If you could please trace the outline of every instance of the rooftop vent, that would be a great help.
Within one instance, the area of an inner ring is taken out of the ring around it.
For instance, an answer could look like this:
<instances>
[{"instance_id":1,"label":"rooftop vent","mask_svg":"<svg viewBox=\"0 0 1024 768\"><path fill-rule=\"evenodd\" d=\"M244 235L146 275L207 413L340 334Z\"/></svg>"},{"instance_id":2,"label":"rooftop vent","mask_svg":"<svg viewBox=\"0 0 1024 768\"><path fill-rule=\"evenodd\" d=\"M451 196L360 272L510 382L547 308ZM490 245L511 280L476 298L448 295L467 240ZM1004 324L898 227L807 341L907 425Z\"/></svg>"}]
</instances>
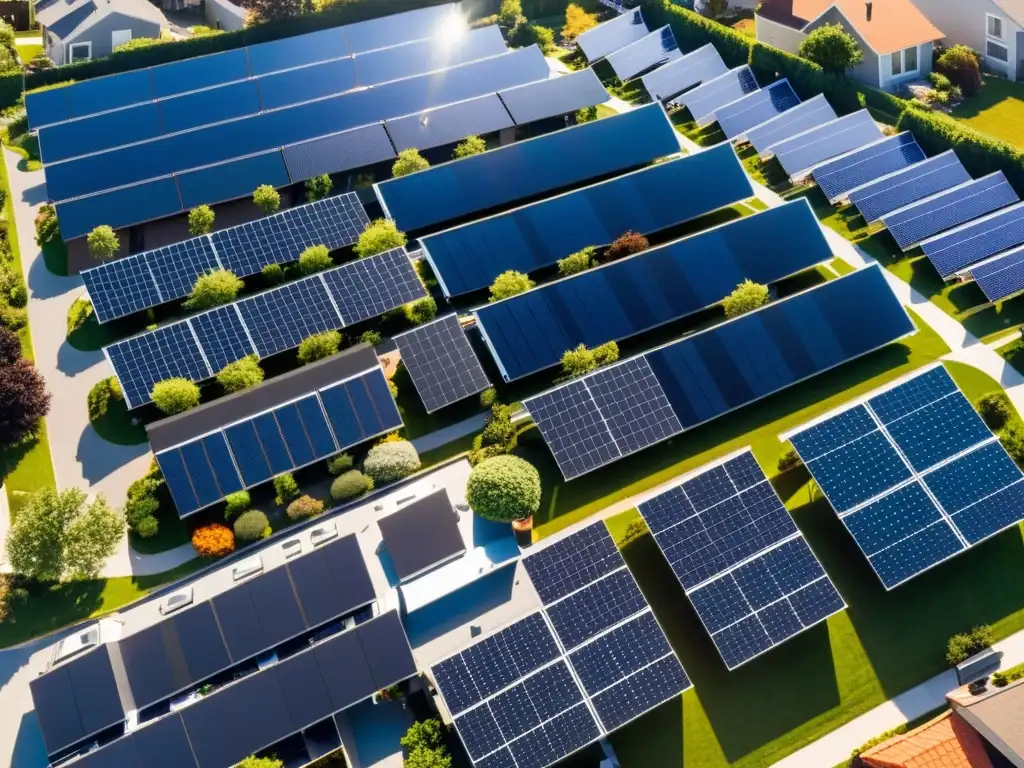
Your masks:
<instances>
[{"instance_id":1,"label":"rooftop vent","mask_svg":"<svg viewBox=\"0 0 1024 768\"><path fill-rule=\"evenodd\" d=\"M310 536L313 546L316 547L337 537L338 535L336 524L332 522L313 529Z\"/></svg>"},{"instance_id":2,"label":"rooftop vent","mask_svg":"<svg viewBox=\"0 0 1024 768\"><path fill-rule=\"evenodd\" d=\"M297 556L302 553L302 543L300 539L294 539L284 543L282 547L286 560Z\"/></svg>"},{"instance_id":3,"label":"rooftop vent","mask_svg":"<svg viewBox=\"0 0 1024 768\"><path fill-rule=\"evenodd\" d=\"M98 645L100 636L100 630L98 625L93 625L87 629L64 638L57 646L54 662L56 663L85 651Z\"/></svg>"},{"instance_id":4,"label":"rooftop vent","mask_svg":"<svg viewBox=\"0 0 1024 768\"><path fill-rule=\"evenodd\" d=\"M232 570L232 576L234 581L239 581L256 574L261 573L264 569L262 560L259 554L239 562Z\"/></svg>"},{"instance_id":5,"label":"rooftop vent","mask_svg":"<svg viewBox=\"0 0 1024 768\"><path fill-rule=\"evenodd\" d=\"M159 610L162 615L167 615L179 610L193 603L193 587L186 587L168 596L159 606Z\"/></svg>"}]
</instances>

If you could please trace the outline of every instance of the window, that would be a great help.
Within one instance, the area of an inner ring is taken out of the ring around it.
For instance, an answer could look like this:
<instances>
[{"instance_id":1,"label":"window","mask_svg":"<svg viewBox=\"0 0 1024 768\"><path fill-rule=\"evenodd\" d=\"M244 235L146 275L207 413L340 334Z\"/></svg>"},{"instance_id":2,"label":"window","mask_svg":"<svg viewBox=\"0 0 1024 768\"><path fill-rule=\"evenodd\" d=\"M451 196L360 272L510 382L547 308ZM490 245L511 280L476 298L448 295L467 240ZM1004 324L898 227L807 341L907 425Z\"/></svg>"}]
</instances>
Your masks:
<instances>
[{"instance_id":1,"label":"window","mask_svg":"<svg viewBox=\"0 0 1024 768\"><path fill-rule=\"evenodd\" d=\"M918 50L916 46L905 50L904 53L904 68L906 72L914 72L918 70Z\"/></svg>"},{"instance_id":2,"label":"window","mask_svg":"<svg viewBox=\"0 0 1024 768\"><path fill-rule=\"evenodd\" d=\"M987 36L998 40L1003 40L1003 18L986 14L987 26Z\"/></svg>"},{"instance_id":3,"label":"window","mask_svg":"<svg viewBox=\"0 0 1024 768\"><path fill-rule=\"evenodd\" d=\"M112 48L117 47L117 46L131 41L132 37L132 33L131 29L127 29L123 30L112 30Z\"/></svg>"},{"instance_id":4,"label":"window","mask_svg":"<svg viewBox=\"0 0 1024 768\"><path fill-rule=\"evenodd\" d=\"M891 72L894 77L903 74L911 74L917 72L919 68L919 62L918 49L916 46L895 52L890 55L891 63Z\"/></svg>"},{"instance_id":5,"label":"window","mask_svg":"<svg viewBox=\"0 0 1024 768\"><path fill-rule=\"evenodd\" d=\"M1004 20L1000 17L986 14L986 53L988 58L996 61L1005 63L1009 61L1009 57L1008 48L1000 42L1003 38Z\"/></svg>"},{"instance_id":6,"label":"window","mask_svg":"<svg viewBox=\"0 0 1024 768\"><path fill-rule=\"evenodd\" d=\"M892 75L894 76L902 74L902 52L896 52L891 55L891 65Z\"/></svg>"},{"instance_id":7,"label":"window","mask_svg":"<svg viewBox=\"0 0 1024 768\"><path fill-rule=\"evenodd\" d=\"M986 52L989 57L1001 62L1008 62L1008 49L1004 46L989 40L987 44Z\"/></svg>"},{"instance_id":8,"label":"window","mask_svg":"<svg viewBox=\"0 0 1024 768\"><path fill-rule=\"evenodd\" d=\"M87 60L91 58L91 42L86 42L82 43L74 43L69 46L69 63L82 60Z\"/></svg>"}]
</instances>

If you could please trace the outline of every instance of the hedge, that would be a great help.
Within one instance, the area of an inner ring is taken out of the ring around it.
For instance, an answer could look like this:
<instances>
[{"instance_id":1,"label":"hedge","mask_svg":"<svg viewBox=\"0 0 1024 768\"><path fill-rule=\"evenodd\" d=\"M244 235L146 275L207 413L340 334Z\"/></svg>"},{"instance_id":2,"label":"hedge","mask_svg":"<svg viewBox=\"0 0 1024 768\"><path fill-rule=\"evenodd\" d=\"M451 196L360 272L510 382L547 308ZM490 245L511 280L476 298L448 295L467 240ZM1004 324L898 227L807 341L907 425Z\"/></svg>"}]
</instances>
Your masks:
<instances>
[{"instance_id":1,"label":"hedge","mask_svg":"<svg viewBox=\"0 0 1024 768\"><path fill-rule=\"evenodd\" d=\"M671 28L681 51L692 51L708 43L713 43L727 65L732 68L749 63L752 39L732 29L675 4L672 0L645 0L640 4L648 29L656 29L668 24Z\"/></svg>"}]
</instances>

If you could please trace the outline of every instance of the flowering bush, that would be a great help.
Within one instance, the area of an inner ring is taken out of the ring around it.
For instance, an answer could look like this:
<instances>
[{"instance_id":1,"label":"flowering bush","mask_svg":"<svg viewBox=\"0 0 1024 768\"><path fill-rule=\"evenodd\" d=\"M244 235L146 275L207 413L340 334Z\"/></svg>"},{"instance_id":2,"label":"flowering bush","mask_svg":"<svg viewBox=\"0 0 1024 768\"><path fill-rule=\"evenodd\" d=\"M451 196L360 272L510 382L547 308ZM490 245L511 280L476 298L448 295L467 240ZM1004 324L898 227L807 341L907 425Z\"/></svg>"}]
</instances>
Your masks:
<instances>
[{"instance_id":1,"label":"flowering bush","mask_svg":"<svg viewBox=\"0 0 1024 768\"><path fill-rule=\"evenodd\" d=\"M235 538L231 529L226 526L216 523L198 528L193 532L192 539L193 546L199 556L216 559L231 553L235 548Z\"/></svg>"}]
</instances>

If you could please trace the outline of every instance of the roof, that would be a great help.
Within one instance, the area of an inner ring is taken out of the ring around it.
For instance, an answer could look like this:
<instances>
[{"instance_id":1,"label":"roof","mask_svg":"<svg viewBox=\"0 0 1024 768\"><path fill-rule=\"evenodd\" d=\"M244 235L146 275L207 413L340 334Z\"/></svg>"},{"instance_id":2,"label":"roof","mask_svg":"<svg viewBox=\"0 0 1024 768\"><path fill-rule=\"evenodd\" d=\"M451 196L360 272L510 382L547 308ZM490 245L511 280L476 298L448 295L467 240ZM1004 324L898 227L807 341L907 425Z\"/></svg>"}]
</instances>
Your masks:
<instances>
[{"instance_id":1,"label":"roof","mask_svg":"<svg viewBox=\"0 0 1024 768\"><path fill-rule=\"evenodd\" d=\"M1009 758L1013 756L1019 758L1024 757L1024 680L1004 688L992 690L990 694L974 702L960 706L955 711L993 746Z\"/></svg>"},{"instance_id":2,"label":"roof","mask_svg":"<svg viewBox=\"0 0 1024 768\"><path fill-rule=\"evenodd\" d=\"M111 14L118 14L167 27L168 23L162 11L147 0L56 0L37 13L37 22L60 39L67 41L77 36Z\"/></svg>"},{"instance_id":3,"label":"roof","mask_svg":"<svg viewBox=\"0 0 1024 768\"><path fill-rule=\"evenodd\" d=\"M400 580L411 578L440 563L444 562L465 552L465 546L458 525L458 520L445 489L441 489L415 500L393 513L379 519L378 526L395 570Z\"/></svg>"},{"instance_id":4,"label":"roof","mask_svg":"<svg viewBox=\"0 0 1024 768\"><path fill-rule=\"evenodd\" d=\"M763 17L801 30L835 6L875 53L884 54L943 38L945 34L932 24L911 0L876 0L873 5L871 22L867 20L864 0L764 0L758 13ZM1023 0L1009 0L1019 4Z\"/></svg>"},{"instance_id":5,"label":"roof","mask_svg":"<svg viewBox=\"0 0 1024 768\"><path fill-rule=\"evenodd\" d=\"M986 754L983 742L976 732L956 715L950 711L910 732L895 737L862 753L860 757L864 764L873 768L992 768L992 764Z\"/></svg>"},{"instance_id":6,"label":"roof","mask_svg":"<svg viewBox=\"0 0 1024 768\"><path fill-rule=\"evenodd\" d=\"M993 3L1015 21L1019 24L1024 25L1024 0L993 0Z\"/></svg>"}]
</instances>

